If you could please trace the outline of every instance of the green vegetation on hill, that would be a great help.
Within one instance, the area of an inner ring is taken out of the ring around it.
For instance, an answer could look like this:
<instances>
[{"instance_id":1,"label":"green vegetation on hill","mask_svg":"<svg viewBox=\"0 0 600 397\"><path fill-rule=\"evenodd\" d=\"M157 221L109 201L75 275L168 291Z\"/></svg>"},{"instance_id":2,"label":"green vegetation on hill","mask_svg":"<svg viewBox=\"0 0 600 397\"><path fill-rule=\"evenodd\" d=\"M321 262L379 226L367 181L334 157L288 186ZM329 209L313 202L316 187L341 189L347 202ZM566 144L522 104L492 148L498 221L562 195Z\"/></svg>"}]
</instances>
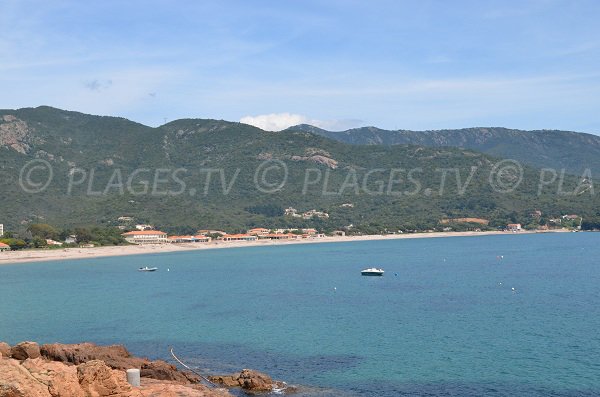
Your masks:
<instances>
[{"instance_id":1,"label":"green vegetation on hill","mask_svg":"<svg viewBox=\"0 0 600 397\"><path fill-rule=\"evenodd\" d=\"M341 131L329 131L303 124L288 129L309 132L342 142L357 145L390 145L407 144L431 147L453 147L469 149L498 157L514 159L534 167L564 169L570 173L581 176L586 169L590 169L594 175L600 175L600 136L567 131L549 130L526 131L496 127L486 128L470 128L450 130L417 131L403 130L385 130L373 127L365 127Z\"/></svg>"},{"instance_id":2,"label":"green vegetation on hill","mask_svg":"<svg viewBox=\"0 0 600 397\"><path fill-rule=\"evenodd\" d=\"M540 170L523 166L523 179L515 191L499 193L493 176L500 159L466 149L407 145L349 145L304 131L267 132L251 126L223 121L188 119L174 121L158 128L152 128L120 118L94 116L45 107L0 111L0 178L3 188L0 209L0 220L14 230L27 228L31 224L46 223L70 229L95 225L104 228L116 227L120 216L129 216L171 233L190 233L202 227L235 232L251 227L286 228L314 227L327 232L343 228L355 233L372 233L434 229L441 230L440 219L475 217L489 219L491 228L511 222L529 223L531 210L540 210L548 217L569 213L582 214L584 218L598 216L598 200L586 184L568 175L540 187ZM41 193L26 193L20 183L24 176L34 180L33 190L45 180L44 170L22 171L32 160L38 165L50 164L54 173L51 183ZM281 215L290 206L302 213L313 209L325 212L330 216L306 218ZM499 177L502 183L512 183L519 180L519 170L504 169Z\"/></svg>"}]
</instances>

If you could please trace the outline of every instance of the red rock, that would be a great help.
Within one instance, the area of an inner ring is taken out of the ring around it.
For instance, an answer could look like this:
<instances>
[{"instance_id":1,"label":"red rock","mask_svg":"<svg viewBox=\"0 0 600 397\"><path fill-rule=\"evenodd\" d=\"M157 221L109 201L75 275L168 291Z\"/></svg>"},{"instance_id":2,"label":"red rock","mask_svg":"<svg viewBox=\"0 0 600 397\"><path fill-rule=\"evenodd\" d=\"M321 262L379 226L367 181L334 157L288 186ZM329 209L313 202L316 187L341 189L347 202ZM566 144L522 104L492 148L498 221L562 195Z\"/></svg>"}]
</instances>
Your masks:
<instances>
[{"instance_id":1,"label":"red rock","mask_svg":"<svg viewBox=\"0 0 600 397\"><path fill-rule=\"evenodd\" d=\"M134 368L141 369L141 377L148 377L160 380L166 380L177 381L183 383L198 383L199 377L190 372L180 371L174 366L160 360L154 361L150 361L146 359L133 357L123 345L100 346L90 343L82 343L69 345L65 344L46 344L41 346L41 352L42 356L52 360L78 365L93 360L100 360L113 369L124 370Z\"/></svg>"},{"instance_id":2,"label":"red rock","mask_svg":"<svg viewBox=\"0 0 600 397\"><path fill-rule=\"evenodd\" d=\"M0 357L10 357L10 353L11 349L10 345L4 342L0 342Z\"/></svg>"},{"instance_id":3,"label":"red rock","mask_svg":"<svg viewBox=\"0 0 600 397\"><path fill-rule=\"evenodd\" d=\"M0 385L0 397L27 397L20 391L15 387L10 385Z\"/></svg>"},{"instance_id":4,"label":"red rock","mask_svg":"<svg viewBox=\"0 0 600 397\"><path fill-rule=\"evenodd\" d=\"M208 379L214 383L229 387L240 387L248 391L262 392L263 391L271 391L275 387L280 387L284 385L282 382L275 382L267 375L254 370L244 369L240 373L229 375L212 376Z\"/></svg>"},{"instance_id":5,"label":"red rock","mask_svg":"<svg viewBox=\"0 0 600 397\"><path fill-rule=\"evenodd\" d=\"M139 390L144 397L232 397L228 391L224 389L210 389L202 384L188 385L182 385L177 383L166 381L162 381L146 378L142 380L141 387Z\"/></svg>"},{"instance_id":6,"label":"red rock","mask_svg":"<svg viewBox=\"0 0 600 397\"><path fill-rule=\"evenodd\" d=\"M0 358L0 397L52 397L48 390L48 387L34 378L27 369L22 366L18 360L6 358Z\"/></svg>"},{"instance_id":7,"label":"red rock","mask_svg":"<svg viewBox=\"0 0 600 397\"><path fill-rule=\"evenodd\" d=\"M239 376L239 372L238 374L228 375L209 376L208 379L212 382L216 384L222 385L226 387L240 387L240 385L238 381Z\"/></svg>"},{"instance_id":8,"label":"red rock","mask_svg":"<svg viewBox=\"0 0 600 397\"><path fill-rule=\"evenodd\" d=\"M133 357L123 345L102 346L98 346L92 343L82 343L80 344L48 344L42 345L40 351L43 356L52 360L78 365L93 360L99 360L103 361L111 368L125 370L131 368L139 368L149 360Z\"/></svg>"},{"instance_id":9,"label":"red rock","mask_svg":"<svg viewBox=\"0 0 600 397\"><path fill-rule=\"evenodd\" d=\"M182 383L197 383L200 379L197 375L190 373L178 371L176 367L161 360L144 363L141 368L141 377L145 377L160 380L176 381Z\"/></svg>"},{"instance_id":10,"label":"red rock","mask_svg":"<svg viewBox=\"0 0 600 397\"><path fill-rule=\"evenodd\" d=\"M129 396L132 390L131 386L127 383L124 373L111 370L103 361L97 360L92 360L77 366L77 374L80 387L89 397L109 397L107 396L122 397Z\"/></svg>"},{"instance_id":11,"label":"red rock","mask_svg":"<svg viewBox=\"0 0 600 397\"><path fill-rule=\"evenodd\" d=\"M19 360L24 360L28 358L34 359L40 357L40 348L38 344L34 342L30 342L26 341L27 342L22 342L12 347L10 354L12 358Z\"/></svg>"},{"instance_id":12,"label":"red rock","mask_svg":"<svg viewBox=\"0 0 600 397\"><path fill-rule=\"evenodd\" d=\"M0 358L0 397L172 397L231 397L227 390L221 389L212 389L200 384L182 384L175 381L157 380L146 378L142 379L141 387L133 388L127 383L124 371L111 369L103 362L98 360L92 360L77 366L56 361L50 361L44 358L28 359L21 361L9 358Z\"/></svg>"},{"instance_id":13,"label":"red rock","mask_svg":"<svg viewBox=\"0 0 600 397\"><path fill-rule=\"evenodd\" d=\"M261 373L257 371L247 369L243 369L239 375L238 380L239 385L244 389L252 391L269 391L273 389L274 383L272 379L268 375Z\"/></svg>"},{"instance_id":14,"label":"red rock","mask_svg":"<svg viewBox=\"0 0 600 397\"><path fill-rule=\"evenodd\" d=\"M77 373L77 368L74 366L68 366L62 363L49 361L42 358L28 359L20 364L39 382L47 386L49 392L52 397L86 397L79 384Z\"/></svg>"}]
</instances>

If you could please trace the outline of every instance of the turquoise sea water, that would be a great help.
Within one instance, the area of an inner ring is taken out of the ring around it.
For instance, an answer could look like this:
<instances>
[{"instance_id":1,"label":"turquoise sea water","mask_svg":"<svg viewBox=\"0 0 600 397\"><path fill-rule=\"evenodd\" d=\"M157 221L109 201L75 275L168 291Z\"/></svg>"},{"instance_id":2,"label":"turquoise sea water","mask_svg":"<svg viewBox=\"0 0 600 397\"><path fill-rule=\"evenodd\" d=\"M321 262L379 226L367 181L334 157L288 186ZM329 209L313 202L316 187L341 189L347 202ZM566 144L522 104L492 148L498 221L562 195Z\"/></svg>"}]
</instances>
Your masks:
<instances>
[{"instance_id":1,"label":"turquoise sea water","mask_svg":"<svg viewBox=\"0 0 600 397\"><path fill-rule=\"evenodd\" d=\"M386 396L600 396L600 234L588 233L557 234L441 238L245 248L54 262L0 267L0 339L14 344L18 341L124 343L134 354L169 359L168 346L173 346L180 357L208 372L232 372L249 366L293 384L310 386L299 395ZM384 267L387 273L381 278L359 276L361 268L372 265ZM156 273L140 273L135 270L144 265L160 267Z\"/></svg>"}]
</instances>

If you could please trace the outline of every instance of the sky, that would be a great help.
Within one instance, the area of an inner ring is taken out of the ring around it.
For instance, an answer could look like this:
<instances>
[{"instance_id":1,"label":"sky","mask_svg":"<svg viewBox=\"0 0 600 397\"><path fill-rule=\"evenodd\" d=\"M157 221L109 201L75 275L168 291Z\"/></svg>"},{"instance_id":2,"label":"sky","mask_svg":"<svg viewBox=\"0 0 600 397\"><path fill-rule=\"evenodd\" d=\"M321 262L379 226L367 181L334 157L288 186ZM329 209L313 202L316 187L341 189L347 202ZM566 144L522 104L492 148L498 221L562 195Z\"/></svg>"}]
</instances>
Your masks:
<instances>
[{"instance_id":1,"label":"sky","mask_svg":"<svg viewBox=\"0 0 600 397\"><path fill-rule=\"evenodd\" d=\"M336 131L361 126L419 130L484 126L498 126L523 129L560 129L600 134L600 0L483 1L290 0L140 1L49 1L1 0L0 5L0 108L9 109L46 105L93 114L121 116L153 127L178 118L207 118L240 121L275 131L301 122Z\"/></svg>"}]
</instances>

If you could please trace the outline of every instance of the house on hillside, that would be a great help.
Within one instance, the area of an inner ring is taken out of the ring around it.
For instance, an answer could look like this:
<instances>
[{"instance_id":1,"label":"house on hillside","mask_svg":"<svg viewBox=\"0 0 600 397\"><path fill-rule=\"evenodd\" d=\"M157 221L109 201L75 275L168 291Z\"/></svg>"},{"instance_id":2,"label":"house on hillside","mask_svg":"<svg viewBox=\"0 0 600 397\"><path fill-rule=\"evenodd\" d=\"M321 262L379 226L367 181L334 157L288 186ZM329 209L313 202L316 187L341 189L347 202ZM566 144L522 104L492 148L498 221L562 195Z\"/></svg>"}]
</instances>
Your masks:
<instances>
[{"instance_id":1,"label":"house on hillside","mask_svg":"<svg viewBox=\"0 0 600 397\"><path fill-rule=\"evenodd\" d=\"M65 243L68 244L75 244L77 241L77 237L74 235L69 235L69 236L65 238Z\"/></svg>"},{"instance_id":2,"label":"house on hillside","mask_svg":"<svg viewBox=\"0 0 600 397\"><path fill-rule=\"evenodd\" d=\"M137 231L132 231L122 234L126 241L133 244L158 244L167 243L167 235L165 232L154 230L149 230L139 231L135 230Z\"/></svg>"},{"instance_id":3,"label":"house on hillside","mask_svg":"<svg viewBox=\"0 0 600 397\"><path fill-rule=\"evenodd\" d=\"M296 209L292 207L289 207L285 209L284 212L285 215L293 215L297 213L297 209Z\"/></svg>"},{"instance_id":4,"label":"house on hillside","mask_svg":"<svg viewBox=\"0 0 600 397\"><path fill-rule=\"evenodd\" d=\"M541 218L542 214L543 213L539 210L535 210L530 213L530 217L537 219Z\"/></svg>"},{"instance_id":5,"label":"house on hillside","mask_svg":"<svg viewBox=\"0 0 600 397\"><path fill-rule=\"evenodd\" d=\"M202 229L203 230L198 230L196 233L196 235L203 235L203 236L219 234L223 236L227 234L226 232L218 230Z\"/></svg>"},{"instance_id":6,"label":"house on hillside","mask_svg":"<svg viewBox=\"0 0 600 397\"><path fill-rule=\"evenodd\" d=\"M571 214L573 215L564 215L563 214L562 219L570 220L574 220L579 219L579 215Z\"/></svg>"},{"instance_id":7,"label":"house on hillside","mask_svg":"<svg viewBox=\"0 0 600 397\"><path fill-rule=\"evenodd\" d=\"M135 226L136 230L141 230L139 231L148 230L153 230L154 228L154 226L147 224L136 224Z\"/></svg>"},{"instance_id":8,"label":"house on hillside","mask_svg":"<svg viewBox=\"0 0 600 397\"><path fill-rule=\"evenodd\" d=\"M0 242L0 252L4 251L8 251L11 250L11 247L8 245L4 243Z\"/></svg>"},{"instance_id":9,"label":"house on hillside","mask_svg":"<svg viewBox=\"0 0 600 397\"><path fill-rule=\"evenodd\" d=\"M313 209L303 213L302 216L303 219L311 219L315 217L323 219L327 219L329 218L329 214L325 212Z\"/></svg>"}]
</instances>

